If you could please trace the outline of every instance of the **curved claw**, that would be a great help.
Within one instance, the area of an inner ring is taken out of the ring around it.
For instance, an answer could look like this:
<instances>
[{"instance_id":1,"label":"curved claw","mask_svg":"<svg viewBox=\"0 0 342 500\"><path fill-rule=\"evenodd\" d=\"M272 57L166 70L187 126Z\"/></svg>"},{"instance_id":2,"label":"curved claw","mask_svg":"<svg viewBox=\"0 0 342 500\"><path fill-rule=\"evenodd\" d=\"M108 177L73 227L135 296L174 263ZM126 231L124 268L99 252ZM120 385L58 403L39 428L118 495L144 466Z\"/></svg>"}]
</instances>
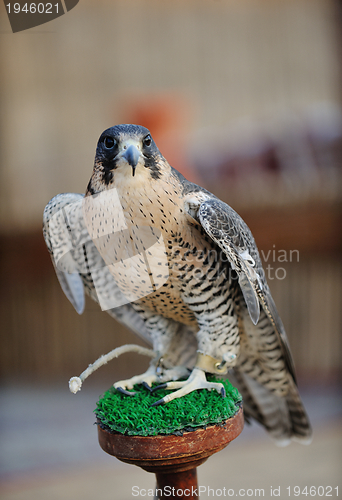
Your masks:
<instances>
[{"instance_id":1,"label":"curved claw","mask_svg":"<svg viewBox=\"0 0 342 500\"><path fill-rule=\"evenodd\" d=\"M165 404L167 402L164 399L164 398L161 399L151 404L150 407L153 407Z\"/></svg>"},{"instance_id":2,"label":"curved claw","mask_svg":"<svg viewBox=\"0 0 342 500\"><path fill-rule=\"evenodd\" d=\"M153 391L152 387L150 385L149 386L147 382L143 381L141 384L142 386L150 392L152 393Z\"/></svg>"},{"instance_id":3,"label":"curved claw","mask_svg":"<svg viewBox=\"0 0 342 500\"><path fill-rule=\"evenodd\" d=\"M155 367L152 363L144 374L138 375L126 380L121 380L113 384L116 389L120 387L127 391L122 393L130 395L135 393L128 392L127 389L133 389L134 385L141 384L145 382L147 386L151 387L152 383L159 380L155 371Z\"/></svg>"},{"instance_id":4,"label":"curved claw","mask_svg":"<svg viewBox=\"0 0 342 500\"><path fill-rule=\"evenodd\" d=\"M132 392L128 391L121 387L116 387L116 390L121 393L127 396L135 396L136 394L136 392Z\"/></svg>"},{"instance_id":5,"label":"curved claw","mask_svg":"<svg viewBox=\"0 0 342 500\"><path fill-rule=\"evenodd\" d=\"M156 373L156 360L153 360L145 373L138 375L126 380L121 380L113 384L116 389L121 388L121 392L126 395L134 395L135 393L126 391L133 389L134 385L141 384L148 390L151 391L164 387L162 384L153 389L151 388L152 384L156 382L160 382L182 378L188 374L188 370L184 367L178 366L164 370L162 375Z\"/></svg>"},{"instance_id":6,"label":"curved claw","mask_svg":"<svg viewBox=\"0 0 342 500\"><path fill-rule=\"evenodd\" d=\"M164 384L161 384L152 388L151 391L152 393L161 389L167 388L168 383L167 385L167 383L162 383ZM154 403L153 405L155 405Z\"/></svg>"}]
</instances>

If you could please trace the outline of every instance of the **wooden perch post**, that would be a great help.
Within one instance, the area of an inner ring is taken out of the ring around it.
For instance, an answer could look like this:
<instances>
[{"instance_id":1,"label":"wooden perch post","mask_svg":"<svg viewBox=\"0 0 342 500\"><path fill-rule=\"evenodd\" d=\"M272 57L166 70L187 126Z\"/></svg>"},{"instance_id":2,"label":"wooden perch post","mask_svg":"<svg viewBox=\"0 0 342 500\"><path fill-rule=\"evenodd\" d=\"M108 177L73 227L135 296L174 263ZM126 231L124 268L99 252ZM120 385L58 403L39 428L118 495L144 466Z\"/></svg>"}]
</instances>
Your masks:
<instances>
[{"instance_id":1,"label":"wooden perch post","mask_svg":"<svg viewBox=\"0 0 342 500\"><path fill-rule=\"evenodd\" d=\"M111 432L101 427L102 422L98 421L98 437L101 448L106 452L124 462L139 466L145 470L156 474L156 499L160 500L164 498L189 500L198 499L197 467L203 463L213 454L223 449L240 434L243 428L244 421L242 407L237 414L220 425L213 425L190 432L184 432L182 436L173 435L139 436L128 436L115 432ZM167 496L163 494L167 491Z\"/></svg>"}]
</instances>

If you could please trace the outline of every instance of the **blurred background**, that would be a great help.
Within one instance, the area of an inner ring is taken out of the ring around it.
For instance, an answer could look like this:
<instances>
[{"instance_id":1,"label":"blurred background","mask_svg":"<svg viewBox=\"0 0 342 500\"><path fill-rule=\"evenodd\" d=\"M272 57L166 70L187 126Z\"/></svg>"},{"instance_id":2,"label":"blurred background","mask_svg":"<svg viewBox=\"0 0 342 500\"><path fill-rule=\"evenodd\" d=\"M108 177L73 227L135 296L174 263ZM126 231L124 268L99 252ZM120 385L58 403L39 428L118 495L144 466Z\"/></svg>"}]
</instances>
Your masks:
<instances>
[{"instance_id":1,"label":"blurred background","mask_svg":"<svg viewBox=\"0 0 342 500\"><path fill-rule=\"evenodd\" d=\"M338 486L341 447L342 267L341 261L342 153L342 2L335 0L104 0L82 0L68 14L40 27L12 34L3 3L0 7L0 165L0 291L1 457L2 499L46 499L131 498L131 484L153 486L153 476L122 464L98 450L92 412L99 395L119 378L131 376L145 369L147 360L127 354L96 373L76 397L68 393L67 382L71 376L80 374L96 358L122 343L143 343L88 300L84 314L79 317L60 289L41 232L42 212L49 199L60 192L84 192L91 174L97 140L103 130L117 123L137 123L148 127L165 158L188 178L209 189L239 212L251 229L263 257L269 284L289 337L303 397L316 428L316 438L309 449L295 445L279 451L256 426L246 430L239 440L200 468L200 482L217 487L227 476L224 470L228 463L239 486L247 488L243 466L248 467L250 487L265 487L265 498L271 484L289 486L310 484ZM307 464L299 473L298 463ZM319 458L326 456L324 469Z\"/></svg>"}]
</instances>

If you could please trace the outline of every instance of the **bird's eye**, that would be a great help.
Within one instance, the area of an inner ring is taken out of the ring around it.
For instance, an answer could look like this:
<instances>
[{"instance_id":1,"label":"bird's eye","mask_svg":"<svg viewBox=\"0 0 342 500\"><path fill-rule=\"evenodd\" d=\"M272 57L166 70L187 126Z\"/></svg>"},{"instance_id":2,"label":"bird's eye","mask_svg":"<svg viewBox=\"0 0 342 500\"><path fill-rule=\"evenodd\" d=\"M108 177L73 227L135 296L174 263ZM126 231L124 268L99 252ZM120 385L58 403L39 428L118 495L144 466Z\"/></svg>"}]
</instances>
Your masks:
<instances>
[{"instance_id":1,"label":"bird's eye","mask_svg":"<svg viewBox=\"0 0 342 500\"><path fill-rule=\"evenodd\" d=\"M108 136L104 138L104 145L106 149L111 149L113 148L115 144L115 140L112 137Z\"/></svg>"},{"instance_id":2,"label":"bird's eye","mask_svg":"<svg viewBox=\"0 0 342 500\"><path fill-rule=\"evenodd\" d=\"M148 135L144 138L143 143L145 147L149 147L152 143L152 139L150 135Z\"/></svg>"}]
</instances>

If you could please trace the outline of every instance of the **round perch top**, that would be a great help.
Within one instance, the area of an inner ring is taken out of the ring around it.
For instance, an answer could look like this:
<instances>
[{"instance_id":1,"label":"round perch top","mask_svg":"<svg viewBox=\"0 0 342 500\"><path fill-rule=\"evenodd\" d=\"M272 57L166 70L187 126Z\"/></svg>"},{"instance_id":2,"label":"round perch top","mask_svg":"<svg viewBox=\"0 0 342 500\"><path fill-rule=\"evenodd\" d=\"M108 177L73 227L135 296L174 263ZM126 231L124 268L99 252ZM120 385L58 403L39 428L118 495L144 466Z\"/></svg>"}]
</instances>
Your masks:
<instances>
[{"instance_id":1,"label":"round perch top","mask_svg":"<svg viewBox=\"0 0 342 500\"><path fill-rule=\"evenodd\" d=\"M111 432L117 432L130 436L150 436L174 434L182 435L182 433L191 431L214 424L222 425L239 411L242 403L242 397L236 388L227 380L223 380L212 376L211 380L223 383L226 391L226 398L214 391L201 390L193 392L181 398L172 401L164 405L150 407L154 402L170 392L162 389L152 393L140 384L134 387L135 396L127 396L112 388L105 392L98 402L95 412L101 427Z\"/></svg>"}]
</instances>

